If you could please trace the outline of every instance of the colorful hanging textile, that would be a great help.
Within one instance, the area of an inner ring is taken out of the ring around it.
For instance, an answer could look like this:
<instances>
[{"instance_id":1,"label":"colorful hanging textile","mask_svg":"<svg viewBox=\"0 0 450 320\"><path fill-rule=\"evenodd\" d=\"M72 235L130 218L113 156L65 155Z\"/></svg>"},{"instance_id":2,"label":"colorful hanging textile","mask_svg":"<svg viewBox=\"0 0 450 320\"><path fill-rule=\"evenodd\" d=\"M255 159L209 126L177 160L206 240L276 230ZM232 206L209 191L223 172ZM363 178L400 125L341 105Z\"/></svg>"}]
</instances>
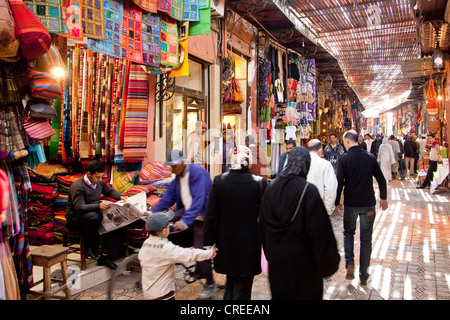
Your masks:
<instances>
[{"instance_id":1,"label":"colorful hanging textile","mask_svg":"<svg viewBox=\"0 0 450 320\"><path fill-rule=\"evenodd\" d=\"M198 21L194 21L190 24L189 35L210 34L211 30L211 14L210 5L209 1L204 2L200 1L199 4L199 17Z\"/></svg>"},{"instance_id":2,"label":"colorful hanging textile","mask_svg":"<svg viewBox=\"0 0 450 320\"><path fill-rule=\"evenodd\" d=\"M161 13L161 35L160 39L161 43L160 45L161 55L161 64L169 66L178 67L179 65L179 61L178 52L179 48L178 43L178 33L177 22L173 19L167 15Z\"/></svg>"},{"instance_id":3,"label":"colorful hanging textile","mask_svg":"<svg viewBox=\"0 0 450 320\"><path fill-rule=\"evenodd\" d=\"M124 161L131 162L142 160L145 156L147 145L147 126L148 104L148 95L149 91L148 82L148 74L138 65L132 63L130 70L129 78L127 87L127 97L124 127Z\"/></svg>"},{"instance_id":4,"label":"colorful hanging textile","mask_svg":"<svg viewBox=\"0 0 450 320\"><path fill-rule=\"evenodd\" d=\"M104 29L105 39L94 39L88 38L87 45L88 43L88 49L98 52L113 56L118 58L122 58L122 30L123 8L122 2L115 0L105 0L104 3L105 31Z\"/></svg>"},{"instance_id":5,"label":"colorful hanging textile","mask_svg":"<svg viewBox=\"0 0 450 320\"><path fill-rule=\"evenodd\" d=\"M210 0L201 0L197 1L199 2L199 9L211 8L210 7Z\"/></svg>"},{"instance_id":6,"label":"colorful hanging textile","mask_svg":"<svg viewBox=\"0 0 450 320\"><path fill-rule=\"evenodd\" d=\"M147 13L143 13L142 23L143 53L143 64L148 65L154 67L159 67L160 63L160 19L158 14Z\"/></svg>"},{"instance_id":7,"label":"colorful hanging textile","mask_svg":"<svg viewBox=\"0 0 450 320\"><path fill-rule=\"evenodd\" d=\"M104 1L100 0L83 0L82 17L83 35L89 38L98 39L104 39L104 4L103 6Z\"/></svg>"},{"instance_id":8,"label":"colorful hanging textile","mask_svg":"<svg viewBox=\"0 0 450 320\"><path fill-rule=\"evenodd\" d=\"M157 0L132 0L134 3L142 9L148 12L153 13L157 13Z\"/></svg>"},{"instance_id":9,"label":"colorful hanging textile","mask_svg":"<svg viewBox=\"0 0 450 320\"><path fill-rule=\"evenodd\" d=\"M197 0L183 0L183 21L199 21L199 1Z\"/></svg>"},{"instance_id":10,"label":"colorful hanging textile","mask_svg":"<svg viewBox=\"0 0 450 320\"><path fill-rule=\"evenodd\" d=\"M189 75L189 70L188 47L188 38L189 22L187 21L180 24L179 33L180 37L179 40L180 46L179 51L180 49L179 67L170 71L169 75L170 77L185 76Z\"/></svg>"},{"instance_id":11,"label":"colorful hanging textile","mask_svg":"<svg viewBox=\"0 0 450 320\"><path fill-rule=\"evenodd\" d=\"M142 50L142 9L135 5L125 1L123 11L122 48L122 58L138 63L143 63Z\"/></svg>"},{"instance_id":12,"label":"colorful hanging textile","mask_svg":"<svg viewBox=\"0 0 450 320\"><path fill-rule=\"evenodd\" d=\"M172 0L172 12L168 14L173 18L179 21L181 21L183 18L183 9L184 3L183 5L183 0Z\"/></svg>"},{"instance_id":13,"label":"colorful hanging textile","mask_svg":"<svg viewBox=\"0 0 450 320\"><path fill-rule=\"evenodd\" d=\"M163 12L170 14L172 13L172 0L158 0L157 3L157 10Z\"/></svg>"},{"instance_id":14,"label":"colorful hanging textile","mask_svg":"<svg viewBox=\"0 0 450 320\"><path fill-rule=\"evenodd\" d=\"M28 9L35 14L44 25L49 33L62 33L63 31L62 11L61 6L61 0L24 0L23 2L27 5Z\"/></svg>"},{"instance_id":15,"label":"colorful hanging textile","mask_svg":"<svg viewBox=\"0 0 450 320\"><path fill-rule=\"evenodd\" d=\"M82 0L62 0L62 11L63 29L63 33L59 34L61 36L78 40L82 40L83 36L82 19L81 20L82 12Z\"/></svg>"}]
</instances>

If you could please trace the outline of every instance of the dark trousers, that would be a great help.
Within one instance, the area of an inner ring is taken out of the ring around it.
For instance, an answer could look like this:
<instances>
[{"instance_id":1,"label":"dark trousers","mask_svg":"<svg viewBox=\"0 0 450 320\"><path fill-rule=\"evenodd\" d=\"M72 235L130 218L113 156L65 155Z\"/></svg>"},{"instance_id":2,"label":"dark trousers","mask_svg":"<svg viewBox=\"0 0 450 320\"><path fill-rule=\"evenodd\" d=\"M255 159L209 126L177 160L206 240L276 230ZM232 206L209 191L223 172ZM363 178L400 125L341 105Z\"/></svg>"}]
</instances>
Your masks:
<instances>
[{"instance_id":1,"label":"dark trousers","mask_svg":"<svg viewBox=\"0 0 450 320\"><path fill-rule=\"evenodd\" d=\"M254 276L233 276L227 275L224 296L224 300L251 300L251 294Z\"/></svg>"},{"instance_id":2,"label":"dark trousers","mask_svg":"<svg viewBox=\"0 0 450 320\"><path fill-rule=\"evenodd\" d=\"M430 159L429 163L429 166L426 177L422 185L422 186L426 186L429 184L430 184L433 179L433 174L436 170L437 172L437 161L432 161Z\"/></svg>"},{"instance_id":3,"label":"dark trousers","mask_svg":"<svg viewBox=\"0 0 450 320\"><path fill-rule=\"evenodd\" d=\"M89 246L94 252L98 252L100 243L102 243L102 253L109 256L114 259L124 255L125 229L121 228L102 235L100 237L98 230L103 218L103 214L99 212L90 212L82 215L78 215L73 219L67 222L67 227L72 230L79 230L85 238L86 250Z\"/></svg>"},{"instance_id":4,"label":"dark trousers","mask_svg":"<svg viewBox=\"0 0 450 320\"><path fill-rule=\"evenodd\" d=\"M196 263L196 267L198 274L200 278L205 278L207 284L213 284L214 282L213 274L212 269L212 261L210 258L209 260L199 261ZM204 245L203 244L204 233L203 232L203 221L196 220L191 227L193 230L193 246L196 248L203 249Z\"/></svg>"},{"instance_id":5,"label":"dark trousers","mask_svg":"<svg viewBox=\"0 0 450 320\"><path fill-rule=\"evenodd\" d=\"M201 279L205 278L207 284L212 284L214 283L212 263L211 259L203 261L198 261L196 264L196 271ZM203 240L204 236L203 229L203 221L199 220L195 220L191 226L192 232L192 243L193 247L201 249L204 247ZM175 212L175 216L172 221L174 222L180 220L185 212L184 208L179 209ZM174 243L179 245L175 240Z\"/></svg>"}]
</instances>

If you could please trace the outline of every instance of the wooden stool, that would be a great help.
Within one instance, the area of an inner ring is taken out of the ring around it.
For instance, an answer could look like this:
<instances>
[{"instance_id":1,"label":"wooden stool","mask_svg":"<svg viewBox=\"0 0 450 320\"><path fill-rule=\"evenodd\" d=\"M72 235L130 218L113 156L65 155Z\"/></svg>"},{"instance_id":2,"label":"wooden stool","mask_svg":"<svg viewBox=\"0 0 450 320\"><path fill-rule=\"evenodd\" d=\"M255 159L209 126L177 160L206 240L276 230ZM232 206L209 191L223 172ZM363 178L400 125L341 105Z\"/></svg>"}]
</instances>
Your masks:
<instances>
[{"instance_id":1,"label":"wooden stool","mask_svg":"<svg viewBox=\"0 0 450 320\"><path fill-rule=\"evenodd\" d=\"M49 245L45 245L38 247L34 247L30 249L34 266L39 266L43 267L43 279L35 283L33 287L43 282L44 284L44 290L40 292L29 290L33 293L42 296L46 300L52 298L59 299L70 300L70 291L67 285L68 278L67 267L67 251L70 249L62 247ZM62 280L51 278L51 267L60 262L62 276ZM62 283L62 286L53 291L51 289L52 280L56 282ZM57 296L54 294L64 289L65 297Z\"/></svg>"},{"instance_id":2,"label":"wooden stool","mask_svg":"<svg viewBox=\"0 0 450 320\"><path fill-rule=\"evenodd\" d=\"M72 253L75 252L80 254L80 260L77 260L69 259L67 260L74 261L79 261L81 265L80 268L82 270L86 270L86 257L84 245L84 238L82 234L78 231L71 230L69 229L64 225L55 229L54 232L61 233L62 235L62 246L64 247L68 247L69 249L68 253ZM76 245L78 244L70 244L69 246L69 242L68 240L69 236L79 236L80 241L79 242L79 246Z\"/></svg>"}]
</instances>

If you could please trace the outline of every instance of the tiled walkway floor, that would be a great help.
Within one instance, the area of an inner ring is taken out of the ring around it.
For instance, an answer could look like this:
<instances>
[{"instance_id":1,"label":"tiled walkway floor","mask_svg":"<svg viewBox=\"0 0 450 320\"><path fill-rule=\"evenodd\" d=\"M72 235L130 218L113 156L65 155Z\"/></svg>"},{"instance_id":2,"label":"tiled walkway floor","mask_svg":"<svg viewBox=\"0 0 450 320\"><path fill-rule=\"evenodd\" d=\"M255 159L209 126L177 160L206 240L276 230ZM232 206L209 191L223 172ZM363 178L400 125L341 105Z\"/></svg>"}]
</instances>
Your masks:
<instances>
[{"instance_id":1,"label":"tiled walkway floor","mask_svg":"<svg viewBox=\"0 0 450 320\"><path fill-rule=\"evenodd\" d=\"M373 234L373 247L369 281L367 286L360 286L358 277L351 281L345 279L345 263L343 249L342 214L334 213L331 217L335 234L341 254L341 263L339 269L332 278L324 282L324 300L450 300L450 193L447 188L440 187L433 196L428 189L416 189L413 177L403 181L395 180L388 184L388 193L389 207L385 212L378 208ZM178 268L177 279L177 300L197 300L204 282L198 281L188 286L182 279ZM266 275L261 274L255 277L252 295L253 300L270 300L270 289ZM105 299L106 282L74 296L73 299L84 300ZM126 289L116 293L113 299L143 299L142 295ZM359 227L355 236L355 260L357 269L359 258ZM222 299L224 289L217 289L212 299Z\"/></svg>"}]
</instances>

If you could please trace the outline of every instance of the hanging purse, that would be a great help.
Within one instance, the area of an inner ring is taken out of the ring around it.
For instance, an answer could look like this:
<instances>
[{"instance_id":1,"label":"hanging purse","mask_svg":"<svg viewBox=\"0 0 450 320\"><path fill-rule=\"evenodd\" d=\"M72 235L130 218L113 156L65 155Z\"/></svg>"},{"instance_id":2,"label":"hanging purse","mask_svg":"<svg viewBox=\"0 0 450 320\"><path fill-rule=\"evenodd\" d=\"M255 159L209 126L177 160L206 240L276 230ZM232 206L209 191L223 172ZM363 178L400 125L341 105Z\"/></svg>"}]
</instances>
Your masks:
<instances>
[{"instance_id":1,"label":"hanging purse","mask_svg":"<svg viewBox=\"0 0 450 320\"><path fill-rule=\"evenodd\" d=\"M239 85L237 81L233 76L231 80L231 85L227 92L227 93L224 99L225 102L237 102L239 103L244 101L243 95Z\"/></svg>"},{"instance_id":2,"label":"hanging purse","mask_svg":"<svg viewBox=\"0 0 450 320\"><path fill-rule=\"evenodd\" d=\"M30 137L35 140L42 140L50 137L56 134L52 127L47 119L37 118L33 118L26 115L23 121L22 125L24 129Z\"/></svg>"},{"instance_id":3,"label":"hanging purse","mask_svg":"<svg viewBox=\"0 0 450 320\"><path fill-rule=\"evenodd\" d=\"M27 107L26 107L29 111L29 115L30 117L47 119L51 119L57 117L57 113L53 106L53 100L38 100L32 99L34 100L29 100L27 103Z\"/></svg>"},{"instance_id":4,"label":"hanging purse","mask_svg":"<svg viewBox=\"0 0 450 320\"><path fill-rule=\"evenodd\" d=\"M32 64L30 64L29 78L29 82L31 93L32 98L47 100L54 99L58 99L62 97L62 90L55 77L49 73L39 70Z\"/></svg>"}]
</instances>

